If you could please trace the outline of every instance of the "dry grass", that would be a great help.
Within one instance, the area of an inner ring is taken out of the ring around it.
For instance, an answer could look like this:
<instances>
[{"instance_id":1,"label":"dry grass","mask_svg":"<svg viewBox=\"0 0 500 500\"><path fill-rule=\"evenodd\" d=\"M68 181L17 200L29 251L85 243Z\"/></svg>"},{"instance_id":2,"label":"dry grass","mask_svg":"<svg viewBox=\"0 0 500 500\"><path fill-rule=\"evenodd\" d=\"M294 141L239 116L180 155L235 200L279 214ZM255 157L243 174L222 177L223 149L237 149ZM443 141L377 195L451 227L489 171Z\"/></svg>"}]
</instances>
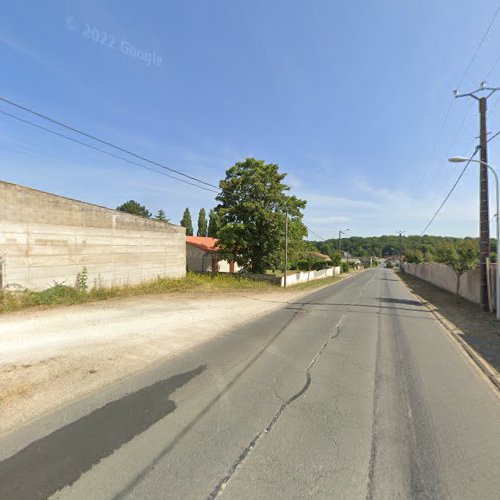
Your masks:
<instances>
[{"instance_id":1,"label":"dry grass","mask_svg":"<svg viewBox=\"0 0 500 500\"><path fill-rule=\"evenodd\" d=\"M249 290L262 291L277 291L282 290L278 286L265 281L252 280L239 274L201 274L188 272L185 278L179 279L173 279L159 278L155 280L135 285L117 286L106 288L94 288L88 291L81 291L76 288L61 284L57 284L43 291L6 291L0 292L0 314L30 308L43 308L61 305L72 305L117 298L154 294L200 292L208 293L221 291L234 292ZM293 290L306 289L336 283L341 277L333 277L308 282L293 286Z\"/></svg>"},{"instance_id":2,"label":"dry grass","mask_svg":"<svg viewBox=\"0 0 500 500\"><path fill-rule=\"evenodd\" d=\"M12 400L20 398L26 396L31 390L31 384L23 382L6 387L2 390L0 390L0 406L6 404Z\"/></svg>"},{"instance_id":3,"label":"dry grass","mask_svg":"<svg viewBox=\"0 0 500 500\"><path fill-rule=\"evenodd\" d=\"M236 274L220 275L187 273L186 277L181 279L173 279L159 278L155 280L135 285L119 286L104 288L95 288L88 291L81 291L76 288L57 283L52 287L42 291L28 291L30 290L12 292L6 291L0 293L0 314L26 308L60 305L71 305L92 302L114 298L153 294L190 292L195 291L206 292L215 291L266 290L277 289L273 284L248 279Z\"/></svg>"}]
</instances>

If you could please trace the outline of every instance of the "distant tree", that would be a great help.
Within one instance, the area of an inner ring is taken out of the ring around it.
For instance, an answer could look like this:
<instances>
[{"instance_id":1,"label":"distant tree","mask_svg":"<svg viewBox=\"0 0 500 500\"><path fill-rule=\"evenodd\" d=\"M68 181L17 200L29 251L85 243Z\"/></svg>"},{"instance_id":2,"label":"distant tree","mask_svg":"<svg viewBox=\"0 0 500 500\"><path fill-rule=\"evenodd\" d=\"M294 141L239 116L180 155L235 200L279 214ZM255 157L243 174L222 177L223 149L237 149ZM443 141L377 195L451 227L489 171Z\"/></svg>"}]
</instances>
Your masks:
<instances>
[{"instance_id":1,"label":"distant tree","mask_svg":"<svg viewBox=\"0 0 500 500\"><path fill-rule=\"evenodd\" d=\"M155 219L159 221L168 223L170 222L168 218L167 218L164 210L162 209L160 209L155 217Z\"/></svg>"},{"instance_id":2,"label":"distant tree","mask_svg":"<svg viewBox=\"0 0 500 500\"><path fill-rule=\"evenodd\" d=\"M477 242L472 240L464 240L455 246L450 243L444 243L437 247L435 257L436 257L436 261L444 264L453 269L456 275L456 303L459 303L460 280L461 276L466 272L476 268L479 255L479 250Z\"/></svg>"},{"instance_id":3,"label":"distant tree","mask_svg":"<svg viewBox=\"0 0 500 500\"><path fill-rule=\"evenodd\" d=\"M405 251L405 257L407 262L410 263L420 264L420 263L424 262L424 254L419 250L413 250L409 249Z\"/></svg>"},{"instance_id":4,"label":"distant tree","mask_svg":"<svg viewBox=\"0 0 500 500\"><path fill-rule=\"evenodd\" d=\"M198 227L197 236L207 236L208 224L208 222L206 218L206 212L204 208L203 208L199 210L198 221Z\"/></svg>"},{"instance_id":5,"label":"distant tree","mask_svg":"<svg viewBox=\"0 0 500 500\"><path fill-rule=\"evenodd\" d=\"M141 216L147 218L151 218L152 214L145 206L140 204L134 200L130 200L117 207L117 210L129 213L134 215Z\"/></svg>"},{"instance_id":6,"label":"distant tree","mask_svg":"<svg viewBox=\"0 0 500 500\"><path fill-rule=\"evenodd\" d=\"M220 228L220 218L218 214L215 210L211 209L209 213L209 218L207 234L210 237L217 238L218 232Z\"/></svg>"},{"instance_id":7,"label":"distant tree","mask_svg":"<svg viewBox=\"0 0 500 500\"><path fill-rule=\"evenodd\" d=\"M186 236L193 236L193 228L191 215L188 207L186 207L185 212L184 210L183 216L180 222L180 225L186 228Z\"/></svg>"},{"instance_id":8,"label":"distant tree","mask_svg":"<svg viewBox=\"0 0 500 500\"><path fill-rule=\"evenodd\" d=\"M335 252L333 252L330 256L332 264L332 265L336 267L341 265L341 254L337 251Z\"/></svg>"},{"instance_id":9,"label":"distant tree","mask_svg":"<svg viewBox=\"0 0 500 500\"><path fill-rule=\"evenodd\" d=\"M291 189L283 181L287 174L280 173L278 165L248 157L244 162L239 162L226 171L226 178L220 181L221 192L216 198L220 203L216 209L221 218L221 227L218 233L219 246L224 257L234 259L238 264L254 273L262 273L269 269L281 268L284 254L285 218L285 209L288 213L289 221L289 242L292 246L296 240L301 241L308 232L302 222L302 209L306 207L306 202L286 193Z\"/></svg>"}]
</instances>

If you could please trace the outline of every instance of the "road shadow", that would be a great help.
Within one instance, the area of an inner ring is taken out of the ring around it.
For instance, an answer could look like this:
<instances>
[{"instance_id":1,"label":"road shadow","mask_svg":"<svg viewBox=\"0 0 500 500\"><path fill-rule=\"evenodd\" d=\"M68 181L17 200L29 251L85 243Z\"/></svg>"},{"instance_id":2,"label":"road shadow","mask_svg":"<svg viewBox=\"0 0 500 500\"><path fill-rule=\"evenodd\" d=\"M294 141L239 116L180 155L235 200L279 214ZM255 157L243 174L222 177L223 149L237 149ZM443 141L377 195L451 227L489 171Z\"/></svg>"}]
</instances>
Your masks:
<instances>
[{"instance_id":1,"label":"road shadow","mask_svg":"<svg viewBox=\"0 0 500 500\"><path fill-rule=\"evenodd\" d=\"M323 310L327 310L327 306L331 306L333 311L336 308L341 308L345 309L350 308L356 308L356 311L365 308L372 309L375 314L381 309L385 309L403 311L420 312L420 310L418 309L406 307L397 307L398 303L397 299L391 300L393 299L379 299L379 301L395 304L394 306L375 304L361 304L333 302L290 302L287 308L295 310L293 306L324 306ZM403 300L399 302L402 305L416 305L421 306L421 302L411 301L405 301Z\"/></svg>"},{"instance_id":2,"label":"road shadow","mask_svg":"<svg viewBox=\"0 0 500 500\"><path fill-rule=\"evenodd\" d=\"M178 389L200 374L207 368L204 364L197 368L157 382L112 402L34 442L14 455L0 462L0 498L12 500L21 499L45 499L60 489L73 483L94 465L176 409L176 404L169 397Z\"/></svg>"},{"instance_id":3,"label":"road shadow","mask_svg":"<svg viewBox=\"0 0 500 500\"><path fill-rule=\"evenodd\" d=\"M478 305L461 298L459 304L455 304L455 295L439 288L425 281L410 275L401 273L399 276L412 290L425 300L434 305L443 316L458 327L463 333L462 338L500 373L500 325L495 319L494 314L487 312L482 312Z\"/></svg>"},{"instance_id":4,"label":"road shadow","mask_svg":"<svg viewBox=\"0 0 500 500\"><path fill-rule=\"evenodd\" d=\"M390 298L386 298L382 297L378 299L380 302L394 304L399 304L415 306L422 306L423 304L419 301L407 299Z\"/></svg>"}]
</instances>

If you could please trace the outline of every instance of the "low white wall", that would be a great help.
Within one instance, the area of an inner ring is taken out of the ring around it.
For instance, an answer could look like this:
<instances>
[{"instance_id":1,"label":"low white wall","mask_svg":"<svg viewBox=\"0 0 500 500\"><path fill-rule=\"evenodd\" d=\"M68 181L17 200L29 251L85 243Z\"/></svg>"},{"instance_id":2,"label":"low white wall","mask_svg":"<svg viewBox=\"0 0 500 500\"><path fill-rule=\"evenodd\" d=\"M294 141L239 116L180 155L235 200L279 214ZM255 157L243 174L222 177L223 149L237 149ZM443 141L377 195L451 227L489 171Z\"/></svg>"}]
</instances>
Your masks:
<instances>
[{"instance_id":1,"label":"low white wall","mask_svg":"<svg viewBox=\"0 0 500 500\"><path fill-rule=\"evenodd\" d=\"M326 269L315 271L301 271L297 273L293 274L287 275L287 287L296 285L300 283L304 283L313 280L323 279L323 278L336 276L341 273L341 269L338 265L338 267L330 267ZM281 281L281 286L284 287L284 279L282 276Z\"/></svg>"},{"instance_id":2,"label":"low white wall","mask_svg":"<svg viewBox=\"0 0 500 500\"><path fill-rule=\"evenodd\" d=\"M413 264L404 262L403 265L404 272L412 275L429 282L438 287L453 293L456 293L456 273L446 265L437 263L429 263ZM460 283L460 296L472 302L480 304L480 279L479 270L474 270L465 273L461 276ZM493 293L493 302L494 304L495 282L495 265L491 265L491 281Z\"/></svg>"}]
</instances>

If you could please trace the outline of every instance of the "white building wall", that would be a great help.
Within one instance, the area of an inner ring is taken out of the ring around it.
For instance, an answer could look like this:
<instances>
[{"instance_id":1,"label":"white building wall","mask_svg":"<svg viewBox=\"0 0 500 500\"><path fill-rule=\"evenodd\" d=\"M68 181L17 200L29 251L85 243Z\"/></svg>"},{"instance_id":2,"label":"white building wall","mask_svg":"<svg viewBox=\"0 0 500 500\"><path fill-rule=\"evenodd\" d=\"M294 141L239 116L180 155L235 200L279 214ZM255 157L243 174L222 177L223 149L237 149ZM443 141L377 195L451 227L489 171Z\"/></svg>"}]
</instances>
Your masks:
<instances>
[{"instance_id":1,"label":"white building wall","mask_svg":"<svg viewBox=\"0 0 500 500\"><path fill-rule=\"evenodd\" d=\"M187 270L195 272L207 272L212 270L212 261L210 253L204 251L190 244L186 244L186 248Z\"/></svg>"},{"instance_id":2,"label":"white building wall","mask_svg":"<svg viewBox=\"0 0 500 500\"><path fill-rule=\"evenodd\" d=\"M210 252L206 252L186 242L186 250L187 268L189 271L200 272L212 272L212 256ZM230 265L228 261L224 260L219 260L218 262L219 272L230 272ZM241 268L235 263L234 268L234 272L236 272Z\"/></svg>"}]
</instances>

